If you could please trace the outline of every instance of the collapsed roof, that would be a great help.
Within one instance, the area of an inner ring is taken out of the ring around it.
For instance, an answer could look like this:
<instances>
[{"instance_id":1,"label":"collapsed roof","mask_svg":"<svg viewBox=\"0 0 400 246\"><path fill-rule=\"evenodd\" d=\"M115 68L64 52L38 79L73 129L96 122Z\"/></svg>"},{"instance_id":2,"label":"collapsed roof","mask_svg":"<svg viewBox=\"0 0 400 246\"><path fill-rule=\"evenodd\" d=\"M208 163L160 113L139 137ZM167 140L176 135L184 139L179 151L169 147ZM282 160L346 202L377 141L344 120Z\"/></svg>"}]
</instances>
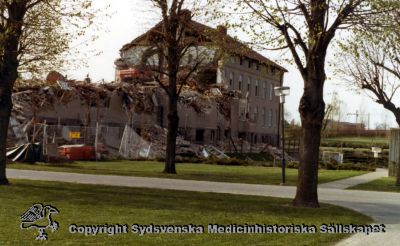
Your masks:
<instances>
[{"instance_id":1,"label":"collapsed roof","mask_svg":"<svg viewBox=\"0 0 400 246\"><path fill-rule=\"evenodd\" d=\"M122 98L122 107L129 112L153 114L158 103L154 101L157 95L163 97L163 89L159 87L157 82L137 84L123 83L115 83L93 84L76 81L58 81L56 84L43 82L37 83L29 83L15 87L13 95L13 108L12 115L16 118L25 121L26 112L37 112L41 110L49 110L54 109L55 102L66 104L77 98L85 103L89 106L104 107L109 103L111 96L115 93ZM212 105L216 105L220 113L229 119L230 115L230 103L232 99L239 96L231 92L222 90L215 88L205 88L196 86L198 83L190 83L184 86L179 100L182 104L192 108L196 113L201 114L206 113L208 108Z\"/></svg>"},{"instance_id":2,"label":"collapsed roof","mask_svg":"<svg viewBox=\"0 0 400 246\"><path fill-rule=\"evenodd\" d=\"M216 46L225 53L249 58L267 66L271 66L284 72L288 72L285 68L272 61L259 53L253 50L238 40L228 35L226 27L220 26L213 28L192 20L189 16L183 23L185 25L185 29L188 35L199 37L200 43L208 44L212 44ZM150 44L149 39L152 35L162 33L163 22L161 21L148 31L123 46L120 50L121 53L137 46L145 46ZM187 16L191 15L190 11L184 9L183 15Z\"/></svg>"}]
</instances>

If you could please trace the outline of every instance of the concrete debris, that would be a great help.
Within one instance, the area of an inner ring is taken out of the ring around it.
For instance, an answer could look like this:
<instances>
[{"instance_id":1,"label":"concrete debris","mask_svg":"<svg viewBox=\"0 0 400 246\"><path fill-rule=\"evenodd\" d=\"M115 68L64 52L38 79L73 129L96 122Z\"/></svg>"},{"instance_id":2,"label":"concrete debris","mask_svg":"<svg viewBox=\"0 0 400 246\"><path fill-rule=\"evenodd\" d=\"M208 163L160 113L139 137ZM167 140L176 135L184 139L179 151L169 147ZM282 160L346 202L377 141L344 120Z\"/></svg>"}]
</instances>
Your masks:
<instances>
[{"instance_id":1,"label":"concrete debris","mask_svg":"<svg viewBox=\"0 0 400 246\"><path fill-rule=\"evenodd\" d=\"M274 147L270 145L268 145L266 149L265 147L265 152L266 152L273 156L275 158L273 159L281 160L282 158L282 150L276 147ZM299 160L289 155L285 151L285 160L289 162L298 162Z\"/></svg>"},{"instance_id":2,"label":"concrete debris","mask_svg":"<svg viewBox=\"0 0 400 246\"><path fill-rule=\"evenodd\" d=\"M29 81L19 82L13 94L13 102L14 106L12 114L21 123L32 118L23 116L41 111L54 109L55 104L66 105L74 100L82 100L88 107L107 108L113 95L118 94L122 99L122 106L127 112L144 113L150 114L154 113L159 106L164 104L160 100L166 97L165 93L156 81L137 83L133 84L129 83L112 83L96 84L83 81L68 80L64 77L54 72L49 81L45 82L41 81ZM240 97L240 93L235 93L231 91L226 91L211 85L206 88L200 86L195 81L191 81L187 85L183 86L179 101L184 105L191 108L198 114L207 114L215 105L222 115L228 119L230 116L230 107L231 103L234 98Z\"/></svg>"},{"instance_id":3,"label":"concrete debris","mask_svg":"<svg viewBox=\"0 0 400 246\"><path fill-rule=\"evenodd\" d=\"M77 97L86 102L88 106L99 105L97 106L106 105L112 94L117 93L123 97L123 105L126 110L136 110L140 112L145 112L153 109L153 102L151 98L151 94L147 94L142 90L133 85L127 84L89 84L84 82L66 81L58 81L56 85L49 85L45 87L39 86L33 86L28 89L25 87L18 87L13 95L13 102L15 106L13 110L15 115L23 115L23 110L27 107L36 110L53 107L56 102L66 104Z\"/></svg>"},{"instance_id":4,"label":"concrete debris","mask_svg":"<svg viewBox=\"0 0 400 246\"><path fill-rule=\"evenodd\" d=\"M209 156L211 156L215 157L219 159L229 159L230 157L220 150L215 147L216 146L209 145L204 147L206 148L205 149Z\"/></svg>"},{"instance_id":5,"label":"concrete debris","mask_svg":"<svg viewBox=\"0 0 400 246\"><path fill-rule=\"evenodd\" d=\"M122 139L119 151L120 156L127 159L138 159L142 158L159 159L165 158L166 148L167 130L156 125L147 129L139 134L129 126L126 126ZM220 159L230 158L225 153L213 146L205 146L194 144L184 140L182 136L178 136L177 143L176 155L182 157L204 158L208 158L212 157Z\"/></svg>"},{"instance_id":6,"label":"concrete debris","mask_svg":"<svg viewBox=\"0 0 400 246\"><path fill-rule=\"evenodd\" d=\"M149 80L142 80L135 83L90 83L86 81L69 80L55 71L46 81L20 81L13 94L13 103L12 120L10 130L13 145L42 140L57 145L73 144L82 143L91 146L104 146L110 155L118 155L128 159L143 158L164 158L166 150L167 131L164 127L165 123L167 95L157 82ZM184 108L186 115L195 113L200 115L206 114L208 118L213 118L215 114L221 122L217 129L213 129L214 126L208 127L198 134L200 139L204 139L204 131L207 130L207 138L213 137L213 146L206 146L195 144L185 140L196 138L196 133L190 133L185 126L180 128L181 133L177 139L177 155L204 158L229 158L224 152L238 152L233 139L229 139L236 150L231 150L231 143L222 143L221 136L228 135L229 131L220 129L230 129L230 124L232 105L244 96L238 91L227 90L223 86L212 83L205 83L201 84L191 79L182 89L179 99L179 107ZM41 128L36 129L34 125L47 123L49 127L45 131ZM81 137L77 139L71 137L71 133L82 133ZM96 122L102 124L102 128L94 130L93 126ZM76 112L71 112L71 108L75 109L82 107ZM109 119L113 117L118 118L118 122ZM257 150L250 145L250 152ZM167 83L164 78L161 83Z\"/></svg>"}]
</instances>

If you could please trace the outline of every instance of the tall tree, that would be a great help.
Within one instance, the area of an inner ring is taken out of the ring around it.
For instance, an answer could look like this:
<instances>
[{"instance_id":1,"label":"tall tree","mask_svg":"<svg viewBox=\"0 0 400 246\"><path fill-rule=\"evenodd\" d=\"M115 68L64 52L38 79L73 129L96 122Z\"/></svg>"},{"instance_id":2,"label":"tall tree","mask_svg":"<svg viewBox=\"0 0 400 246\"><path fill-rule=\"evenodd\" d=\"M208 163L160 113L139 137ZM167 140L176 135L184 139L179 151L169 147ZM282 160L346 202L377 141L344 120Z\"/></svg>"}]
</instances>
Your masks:
<instances>
[{"instance_id":1,"label":"tall tree","mask_svg":"<svg viewBox=\"0 0 400 246\"><path fill-rule=\"evenodd\" d=\"M342 47L346 55L342 59L343 65L338 70L348 82L354 85L356 89L362 90L377 103L380 104L394 115L398 126L400 126L400 105L396 105L395 101L399 98L400 78L400 32L397 24L390 27L384 27L379 30L374 29L373 32L364 31L353 36L352 40L348 41ZM394 20L398 22L397 16Z\"/></svg>"},{"instance_id":2,"label":"tall tree","mask_svg":"<svg viewBox=\"0 0 400 246\"><path fill-rule=\"evenodd\" d=\"M300 103L299 109L302 125L301 154L296 196L293 202L293 206L319 207L317 188L318 180L319 148L325 109L323 93L326 76L325 66L329 46L334 40L336 33L340 30L345 29L349 30L358 25L368 25L370 16L381 14L392 10L397 1L344 0L286 0L282 1L262 0L257 1L245 0L237 0L233 2L209 0L211 4L223 9L218 15L233 15L230 20L235 22L233 26L238 26L254 37L254 42L261 44L267 44L274 49L286 49L290 51L291 57L302 77L304 84L304 91Z\"/></svg>"},{"instance_id":3,"label":"tall tree","mask_svg":"<svg viewBox=\"0 0 400 246\"><path fill-rule=\"evenodd\" d=\"M150 0L161 13L161 27L157 28L150 32L148 39L150 46L148 50L153 54L157 54L157 58L149 61L157 64L157 72L155 79L164 90L168 97L168 108L167 143L164 173L176 174L175 160L176 152L176 141L178 133L179 122L178 109L178 100L183 88L191 77L192 77L207 58L205 52L195 48L201 40L194 30L191 29L189 24L192 17L192 12L184 8L185 0Z\"/></svg>"},{"instance_id":4,"label":"tall tree","mask_svg":"<svg viewBox=\"0 0 400 246\"><path fill-rule=\"evenodd\" d=\"M75 1L77 0L2 0L0 3L0 185L5 185L9 184L6 175L6 147L8 127L12 106L12 93L14 84L18 77L20 72L37 72L39 68L48 66L51 62L55 63L59 55L68 50L68 43L72 40L71 30L75 31L74 27L78 27L79 31L90 23L93 15L86 11L90 7L91 1L87 0ZM65 24L69 24L70 29L66 28Z\"/></svg>"},{"instance_id":5,"label":"tall tree","mask_svg":"<svg viewBox=\"0 0 400 246\"><path fill-rule=\"evenodd\" d=\"M358 30L345 42L341 46L346 55L342 57L343 66L338 69L345 79L352 84L359 90L363 90L374 101L393 114L399 127L400 127L400 105L396 103L400 96L398 92L400 88L400 31L398 27L400 23L400 10L398 10L377 20L382 24L377 27ZM397 175L396 185L400 187L400 168L390 162L389 167L389 173ZM386 120L382 128L386 130L387 126Z\"/></svg>"}]
</instances>

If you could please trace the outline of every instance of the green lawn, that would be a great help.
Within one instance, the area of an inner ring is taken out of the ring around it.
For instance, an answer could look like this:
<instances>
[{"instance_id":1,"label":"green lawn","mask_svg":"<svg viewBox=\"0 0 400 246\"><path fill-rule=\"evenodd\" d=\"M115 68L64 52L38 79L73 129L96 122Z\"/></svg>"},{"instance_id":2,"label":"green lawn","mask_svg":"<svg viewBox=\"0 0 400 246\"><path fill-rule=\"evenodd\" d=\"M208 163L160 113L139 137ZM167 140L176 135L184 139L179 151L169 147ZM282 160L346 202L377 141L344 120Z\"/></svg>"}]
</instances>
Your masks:
<instances>
[{"instance_id":1,"label":"green lawn","mask_svg":"<svg viewBox=\"0 0 400 246\"><path fill-rule=\"evenodd\" d=\"M267 184L278 185L281 181L281 169L277 168L254 166L226 166L203 164L189 164L187 163L177 164L177 175L162 174L164 164L159 162L141 161L113 161L111 162L79 162L68 164L44 164L42 163L33 165L25 164L9 164L7 168L37 170L43 170L65 172L83 173L92 174L103 174L133 176L170 178L193 180L199 180L223 182L248 183L253 184ZM347 178L367 173L363 171L352 171L342 170L338 171L326 170L319 170L319 183L324 183ZM297 169L287 169L287 175L286 179L288 185L296 185L297 177Z\"/></svg>"},{"instance_id":2,"label":"green lawn","mask_svg":"<svg viewBox=\"0 0 400 246\"><path fill-rule=\"evenodd\" d=\"M288 205L291 200L266 197L247 196L147 189L86 185L65 183L12 180L12 186L0 187L1 200L0 207L0 245L43 245L34 240L37 234L35 229L25 230L20 230L20 215L26 211L32 204L40 202L54 206L61 212L52 217L59 223L59 230L53 233L48 231L49 240L44 245L228 245L292 245L331 245L349 235L337 234L190 234L156 234L140 236L132 233L109 236L105 235L87 236L69 233L68 229L70 224L85 225L124 224L138 224L147 225L151 224L172 225L192 224L205 226L206 232L208 223L217 223L223 225L234 224L270 224L289 225L294 224L319 225L323 223L362 224L372 223L372 219L354 211L331 205L323 204L320 209L295 208Z\"/></svg>"},{"instance_id":3,"label":"green lawn","mask_svg":"<svg viewBox=\"0 0 400 246\"><path fill-rule=\"evenodd\" d=\"M362 184L352 187L348 188L350 189L363 190L375 191L392 192L400 192L400 187L395 186L396 178L394 177L387 177L379 179L378 179L368 183Z\"/></svg>"}]
</instances>

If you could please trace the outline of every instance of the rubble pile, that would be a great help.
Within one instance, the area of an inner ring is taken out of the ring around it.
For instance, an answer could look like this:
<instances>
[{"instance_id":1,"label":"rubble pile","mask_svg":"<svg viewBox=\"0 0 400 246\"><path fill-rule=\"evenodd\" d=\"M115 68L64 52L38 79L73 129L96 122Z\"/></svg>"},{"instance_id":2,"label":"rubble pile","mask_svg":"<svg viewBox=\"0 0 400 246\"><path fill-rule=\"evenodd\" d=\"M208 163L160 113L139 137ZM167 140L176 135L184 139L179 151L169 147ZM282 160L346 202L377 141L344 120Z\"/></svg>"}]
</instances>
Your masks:
<instances>
[{"instance_id":1,"label":"rubble pile","mask_svg":"<svg viewBox=\"0 0 400 246\"><path fill-rule=\"evenodd\" d=\"M40 85L25 87L17 87L13 97L14 106L15 113L22 113L20 109L30 106L36 109L41 109L53 106L55 102L60 102L65 104L69 102L75 97L79 97L82 101L86 102L89 107L95 105L98 106L105 105L110 98L111 94L115 92L122 96L125 109L130 111L132 110L136 110L140 112L152 113L153 105L150 94L144 92L142 88L137 88L135 85L123 83L97 84L89 84L84 82L68 81L59 81L59 83L45 86Z\"/></svg>"},{"instance_id":2,"label":"rubble pile","mask_svg":"<svg viewBox=\"0 0 400 246\"><path fill-rule=\"evenodd\" d=\"M229 91L227 92L223 91L222 94L223 95L215 98L215 99L217 103L219 112L227 119L229 120L231 117L231 104L233 99L235 98L239 98L241 96L239 95L233 91Z\"/></svg>"},{"instance_id":3,"label":"rubble pile","mask_svg":"<svg viewBox=\"0 0 400 246\"><path fill-rule=\"evenodd\" d=\"M274 157L274 159L281 160L283 155L282 152L282 150L276 147L270 146L272 145L267 145L263 152L266 152L270 154L270 155ZM286 161L293 162L297 162L300 161L286 153L285 151L285 157Z\"/></svg>"},{"instance_id":4,"label":"rubble pile","mask_svg":"<svg viewBox=\"0 0 400 246\"><path fill-rule=\"evenodd\" d=\"M207 97L207 96L196 91L188 90L184 90L181 94L180 100L183 104L188 106L192 108L197 114L204 114L208 112L212 107L212 105L211 98Z\"/></svg>"},{"instance_id":5,"label":"rubble pile","mask_svg":"<svg viewBox=\"0 0 400 246\"><path fill-rule=\"evenodd\" d=\"M8 146L12 146L29 142L31 135L39 141L43 134L33 127L37 123L44 124L35 120L41 111L56 109L55 105L66 105L74 100L78 100L90 107L105 108L109 107L111 98L116 94L122 99L122 108L128 112L134 112L138 114L153 114L157 112L160 100L166 96L165 92L156 81L135 83L90 83L90 79L83 81L68 80L60 74L53 73L46 82L40 81L26 81L17 85L13 94L13 106L12 117L13 123L10 136ZM114 130L108 128L106 136L113 135L109 138L99 137L100 143L107 142L107 146L111 146L114 154L118 149L121 142L126 141L124 152L129 154L134 151L132 146L136 146L135 155L140 157L144 155L150 158L165 158L167 134L167 130L157 125L143 128L139 134L130 129L127 134L125 140L121 140L121 135L110 133ZM206 114L216 108L227 120L230 116L231 103L234 98L241 97L236 93L227 91L215 85L200 86L193 80L183 87L178 101L187 107L191 107L197 114ZM219 156L223 155L214 149L207 152L205 146L190 143L179 135L177 139L177 155L202 158L210 156L215 152ZM93 135L96 130L85 130L79 129L80 125L75 131L71 128L66 132L81 132L85 137L85 144L95 141ZM61 143L61 138L58 132L47 129L48 138L52 137L55 144Z\"/></svg>"},{"instance_id":6,"label":"rubble pile","mask_svg":"<svg viewBox=\"0 0 400 246\"><path fill-rule=\"evenodd\" d=\"M161 127L157 125L151 127L144 130L141 135L145 140L151 143L151 156L154 158L161 158L165 157L167 136L168 132L167 129ZM184 140L183 136L178 134L177 141L176 139L177 147L177 152L176 150L177 155L185 157L194 157L201 158L205 157L202 154L203 146L195 144L193 144L188 141Z\"/></svg>"},{"instance_id":7,"label":"rubble pile","mask_svg":"<svg viewBox=\"0 0 400 246\"><path fill-rule=\"evenodd\" d=\"M66 104L76 97L80 98L83 101L89 106L105 106L110 99L112 93L117 93L122 97L124 109L130 112L142 113L146 113L150 114L154 112L156 106L153 99L153 94L162 94L162 89L155 83L146 83L140 84L120 83L94 84L70 80L71 81L59 81L56 83L47 83L42 82L35 85L30 83L17 86L13 95L14 110L13 108L14 115L23 115L23 109L32 108L33 111L40 109L48 109L54 106L55 102ZM201 114L207 113L212 106L216 103L221 114L228 118L230 117L230 103L235 96L233 92L226 92L216 88L209 88L206 90L196 87L195 82L183 87L179 100L183 104L192 108L196 113Z\"/></svg>"},{"instance_id":8,"label":"rubble pile","mask_svg":"<svg viewBox=\"0 0 400 246\"><path fill-rule=\"evenodd\" d=\"M184 104L192 108L196 113L201 114L206 114L211 110L213 106L217 107L219 113L225 117L225 119L229 120L231 115L231 104L234 98L239 98L242 94L232 91L221 90L220 88L210 87L206 90L195 90L197 89L192 87L186 86L181 94L180 101Z\"/></svg>"}]
</instances>

